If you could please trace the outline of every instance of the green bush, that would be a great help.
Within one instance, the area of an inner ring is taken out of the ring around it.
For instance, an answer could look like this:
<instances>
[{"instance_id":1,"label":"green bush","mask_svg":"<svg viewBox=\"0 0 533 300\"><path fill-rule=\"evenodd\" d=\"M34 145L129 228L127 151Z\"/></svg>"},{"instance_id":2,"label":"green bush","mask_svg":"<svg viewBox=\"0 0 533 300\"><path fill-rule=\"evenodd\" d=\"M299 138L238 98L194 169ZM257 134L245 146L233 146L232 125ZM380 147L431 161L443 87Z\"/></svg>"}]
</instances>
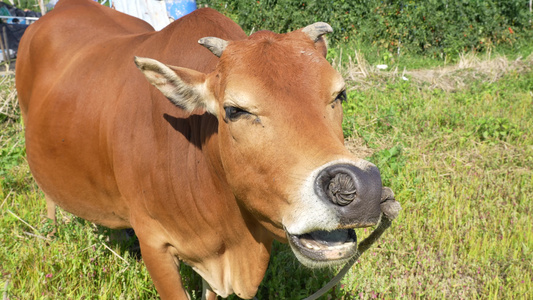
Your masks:
<instances>
[{"instance_id":1,"label":"green bush","mask_svg":"<svg viewBox=\"0 0 533 300\"><path fill-rule=\"evenodd\" d=\"M3 2L8 4L10 5L14 5L17 7L21 9L28 9L41 12L40 11L38 1L39 0L21 0L13 1L3 0ZM50 1L46 1L44 2L48 2Z\"/></svg>"},{"instance_id":2,"label":"green bush","mask_svg":"<svg viewBox=\"0 0 533 300\"><path fill-rule=\"evenodd\" d=\"M394 53L405 51L432 55L436 57L470 51L482 51L501 44L511 45L518 40L532 37L531 15L527 1L510 0L506 1L488 0L439 0L417 1L345 0L328 1L312 0L264 0L256 1L234 0L197 0L199 6L207 5L220 11L233 19L248 32L266 29L281 33L288 32L318 21L328 22L334 29L334 33L330 35L330 40L335 44L345 40L366 43Z\"/></svg>"}]
</instances>

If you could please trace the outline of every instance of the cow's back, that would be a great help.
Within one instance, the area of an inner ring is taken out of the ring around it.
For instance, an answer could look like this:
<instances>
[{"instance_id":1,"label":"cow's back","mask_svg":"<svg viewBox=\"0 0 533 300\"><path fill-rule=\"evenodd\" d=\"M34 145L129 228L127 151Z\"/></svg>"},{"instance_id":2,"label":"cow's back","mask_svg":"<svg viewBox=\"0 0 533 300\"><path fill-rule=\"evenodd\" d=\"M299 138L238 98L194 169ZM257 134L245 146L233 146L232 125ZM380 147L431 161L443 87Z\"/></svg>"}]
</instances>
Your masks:
<instances>
[{"instance_id":1,"label":"cow's back","mask_svg":"<svg viewBox=\"0 0 533 300\"><path fill-rule=\"evenodd\" d=\"M62 207L83 218L111 227L130 227L130 201L127 197L137 191L127 189L136 184L131 180L138 179L155 169L157 162L151 162L159 138L169 136L164 131L173 130L163 117L165 112L172 111L174 116L182 117L186 116L150 87L133 62L134 56L147 56L162 60L169 64L187 67L206 72L213 69L217 61L210 52L197 44L198 38L213 35L220 31L230 39L245 36L235 23L224 24L230 20L211 10L201 10L175 22L161 32L154 32L150 25L140 20L115 11L88 0L62 0L55 9L30 27L21 42L17 64L17 88L26 129L26 141L28 161L35 179L46 195ZM184 149L189 147L187 139L173 140ZM238 27L237 33L228 35L228 26Z\"/></svg>"},{"instance_id":2,"label":"cow's back","mask_svg":"<svg viewBox=\"0 0 533 300\"><path fill-rule=\"evenodd\" d=\"M104 9L95 3L82 0L59 1L53 12L44 16L34 24L28 28L21 41L18 54L17 69L17 82L22 110L26 113L35 83L50 87L57 83L57 79L63 72L68 71L69 65L74 64L75 56L86 51L82 49L95 43L100 43L128 33L135 34L154 31L152 27L147 23L139 19L132 18L116 11Z\"/></svg>"}]
</instances>

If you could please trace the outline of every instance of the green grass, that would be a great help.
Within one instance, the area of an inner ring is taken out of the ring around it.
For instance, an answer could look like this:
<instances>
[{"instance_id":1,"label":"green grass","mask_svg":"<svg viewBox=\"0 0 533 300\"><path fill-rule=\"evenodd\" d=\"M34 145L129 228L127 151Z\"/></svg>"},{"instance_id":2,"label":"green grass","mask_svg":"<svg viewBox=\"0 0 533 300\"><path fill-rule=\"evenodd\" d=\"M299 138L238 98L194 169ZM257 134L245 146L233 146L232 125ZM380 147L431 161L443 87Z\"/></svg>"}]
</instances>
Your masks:
<instances>
[{"instance_id":1,"label":"green grass","mask_svg":"<svg viewBox=\"0 0 533 300\"><path fill-rule=\"evenodd\" d=\"M533 299L533 90L533 70L527 66L519 71L510 71L491 84L482 76L470 76L464 87L447 92L422 83L372 74L368 80L375 83L369 88L350 80L349 102L345 104L344 131L371 155L368 159L379 166L385 184L392 187L403 208L399 217L374 247L365 253L338 286L323 299ZM131 241L120 243L109 242L109 231L91 224L60 210L58 232L54 238L45 237L52 229L45 217L45 200L32 180L24 155L22 124L14 101L12 80L3 80L0 91L3 103L9 103L0 116L0 245L0 292L10 299L155 299L157 295L141 258L131 248ZM299 265L286 245L275 243L273 257L258 295L258 299L300 299L313 293L334 276L335 270L311 271ZM185 266L182 271L185 283L194 299L199 299L200 278ZM360 230L357 235L362 239L371 230Z\"/></svg>"},{"instance_id":2,"label":"green grass","mask_svg":"<svg viewBox=\"0 0 533 300\"><path fill-rule=\"evenodd\" d=\"M368 146L377 150L371 158L379 167L386 183L392 187L404 209L391 232L382 239L384 245L373 259L361 259L361 270L354 271L351 283L357 286L353 291L368 296L375 293L386 298L479 298L483 299L532 298L533 252L533 205L530 199L533 193L533 140L532 136L533 106L533 74L531 69L524 74L510 73L496 83L472 82L469 88L451 93L421 88L405 82L388 85L382 90L355 91L350 95L359 102L351 106L353 132L365 140Z\"/></svg>"}]
</instances>

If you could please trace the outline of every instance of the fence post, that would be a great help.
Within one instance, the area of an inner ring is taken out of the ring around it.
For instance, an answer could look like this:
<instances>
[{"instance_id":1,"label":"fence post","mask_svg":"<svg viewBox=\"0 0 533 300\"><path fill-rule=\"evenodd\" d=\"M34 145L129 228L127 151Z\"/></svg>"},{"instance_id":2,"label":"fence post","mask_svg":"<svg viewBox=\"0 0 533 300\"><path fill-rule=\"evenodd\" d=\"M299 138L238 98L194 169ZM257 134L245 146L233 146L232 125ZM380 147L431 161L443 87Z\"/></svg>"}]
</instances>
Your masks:
<instances>
[{"instance_id":1,"label":"fence post","mask_svg":"<svg viewBox=\"0 0 533 300\"><path fill-rule=\"evenodd\" d=\"M41 12L42 15L45 15L46 11L46 9L44 5L44 1L42 0L38 0L38 2Z\"/></svg>"}]
</instances>

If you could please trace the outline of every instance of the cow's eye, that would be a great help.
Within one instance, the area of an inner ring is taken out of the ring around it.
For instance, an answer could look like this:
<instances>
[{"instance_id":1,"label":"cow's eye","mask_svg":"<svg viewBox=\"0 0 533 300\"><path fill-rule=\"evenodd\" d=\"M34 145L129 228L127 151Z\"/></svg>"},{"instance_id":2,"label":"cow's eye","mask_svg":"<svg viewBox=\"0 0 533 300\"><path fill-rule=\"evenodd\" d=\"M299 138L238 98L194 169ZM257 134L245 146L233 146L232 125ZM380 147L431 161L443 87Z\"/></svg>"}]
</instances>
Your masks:
<instances>
[{"instance_id":1,"label":"cow's eye","mask_svg":"<svg viewBox=\"0 0 533 300\"><path fill-rule=\"evenodd\" d=\"M227 123L228 119L230 121L234 121L239 118L245 115L247 115L250 113L238 107L232 106L228 106L224 108L225 110L225 119Z\"/></svg>"},{"instance_id":2,"label":"cow's eye","mask_svg":"<svg viewBox=\"0 0 533 300\"><path fill-rule=\"evenodd\" d=\"M336 102L337 100L340 101L342 103L347 101L347 99L346 90L344 90L338 94L335 100Z\"/></svg>"}]
</instances>

